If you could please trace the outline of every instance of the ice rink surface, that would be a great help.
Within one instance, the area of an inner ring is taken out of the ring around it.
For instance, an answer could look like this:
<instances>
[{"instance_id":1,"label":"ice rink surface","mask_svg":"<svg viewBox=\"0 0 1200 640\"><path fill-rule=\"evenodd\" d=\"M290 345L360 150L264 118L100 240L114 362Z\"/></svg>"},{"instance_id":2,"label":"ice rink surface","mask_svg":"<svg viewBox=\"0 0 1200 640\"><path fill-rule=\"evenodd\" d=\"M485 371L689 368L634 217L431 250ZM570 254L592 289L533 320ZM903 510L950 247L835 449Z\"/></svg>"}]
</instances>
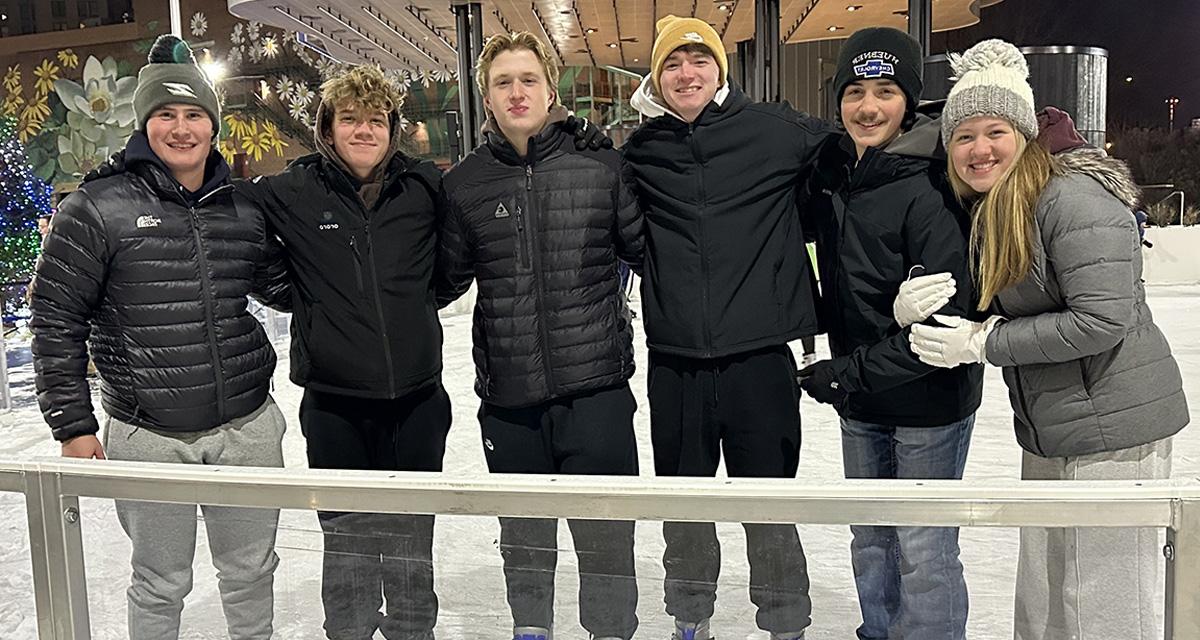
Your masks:
<instances>
[{"instance_id":1,"label":"ice rink surface","mask_svg":"<svg viewBox=\"0 0 1200 640\"><path fill-rule=\"evenodd\" d=\"M493 518L444 517L437 522L434 568L441 605L437 636L441 640L508 640L510 625L497 546L498 526ZM323 639L320 597L321 537L314 512L282 513L278 549L282 561L276 575L276 639ZM972 601L968 636L975 640L1011 639L1012 594L1017 544L1016 529L976 529L962 530L962 558ZM125 589L129 576L129 544L117 522L111 501L86 499L81 503L93 639L125 638ZM849 560L849 530L839 526L800 526L812 583L813 621L807 640L851 640L860 619ZM474 371L470 358L470 314L445 317L444 382L455 406L444 471L455 478L486 474L475 413L479 402L472 390ZM37 637L23 496L0 493L0 640L32 640ZM1008 398L997 368L989 367L964 480L1018 479L1020 453L1013 436ZM28 343L9 344L8 357L16 410L0 415L0 459L19 460L59 454L36 407ZM1194 419L1200 411L1200 286L1149 287L1150 304L1182 368ZM762 639L767 635L756 629L747 591L748 575L740 525L720 524L723 564L713 629L719 640ZM802 401L803 445L798 479L806 483L837 483L842 477L838 422L834 411L807 398ZM661 527L655 521L638 523L639 638L666 640L671 622L662 611ZM227 637L202 527L196 556L195 587L185 606L182 637L202 639ZM561 525L555 637L561 640L587 639L577 618L575 561L567 528ZM287 467L305 467L305 444L296 418L302 391L287 380L287 343L281 342L274 394L290 423L284 444ZM645 351L639 326L637 344L639 369L631 383L640 406L635 418L643 476L652 474L648 410L645 399ZM1200 477L1200 431L1193 427L1183 431L1174 444L1174 478ZM822 337L817 352L828 354Z\"/></svg>"}]
</instances>

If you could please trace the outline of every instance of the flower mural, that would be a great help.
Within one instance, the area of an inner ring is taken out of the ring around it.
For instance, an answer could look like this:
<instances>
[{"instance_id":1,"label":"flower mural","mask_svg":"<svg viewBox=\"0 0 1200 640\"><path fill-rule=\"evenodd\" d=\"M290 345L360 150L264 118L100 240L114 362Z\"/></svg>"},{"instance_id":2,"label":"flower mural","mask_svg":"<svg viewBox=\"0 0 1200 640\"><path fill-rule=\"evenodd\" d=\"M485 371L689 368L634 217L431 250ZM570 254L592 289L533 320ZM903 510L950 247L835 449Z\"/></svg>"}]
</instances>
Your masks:
<instances>
[{"instance_id":1,"label":"flower mural","mask_svg":"<svg viewBox=\"0 0 1200 640\"><path fill-rule=\"evenodd\" d=\"M208 29L208 22L206 16L201 12L197 12L191 17L190 24L190 30L192 35L196 37L203 37L206 33Z\"/></svg>"},{"instance_id":2,"label":"flower mural","mask_svg":"<svg viewBox=\"0 0 1200 640\"><path fill-rule=\"evenodd\" d=\"M114 152L122 148L133 130L135 117L133 99L137 81L135 76L118 77L118 63L110 56L101 61L90 55L84 66L82 84L65 78L54 81L55 92L67 111L63 125L59 128L57 138L58 163L62 172L71 176L79 177L106 160Z\"/></svg>"},{"instance_id":3,"label":"flower mural","mask_svg":"<svg viewBox=\"0 0 1200 640\"><path fill-rule=\"evenodd\" d=\"M57 52L57 58L60 64L65 68L73 69L79 66L78 55L71 49L65 49Z\"/></svg>"}]
</instances>

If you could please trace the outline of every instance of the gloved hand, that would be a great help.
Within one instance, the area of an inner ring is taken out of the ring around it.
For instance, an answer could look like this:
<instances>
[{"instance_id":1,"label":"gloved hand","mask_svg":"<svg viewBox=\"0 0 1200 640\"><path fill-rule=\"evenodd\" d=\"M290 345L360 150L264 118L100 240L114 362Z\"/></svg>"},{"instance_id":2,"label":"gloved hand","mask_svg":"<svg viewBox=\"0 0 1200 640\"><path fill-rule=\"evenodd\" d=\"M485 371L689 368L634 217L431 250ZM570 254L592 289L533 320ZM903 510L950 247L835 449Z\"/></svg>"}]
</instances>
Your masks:
<instances>
[{"instance_id":1,"label":"gloved hand","mask_svg":"<svg viewBox=\"0 0 1200 640\"><path fill-rule=\"evenodd\" d=\"M847 394L838 380L837 371L834 360L823 360L797 371L797 380L802 390L815 400L824 404L829 404L840 410L846 400Z\"/></svg>"},{"instance_id":2,"label":"gloved hand","mask_svg":"<svg viewBox=\"0 0 1200 640\"><path fill-rule=\"evenodd\" d=\"M82 182L85 182L124 172L125 168L125 150L121 149L115 153L103 164L96 167L85 175Z\"/></svg>"},{"instance_id":3,"label":"gloved hand","mask_svg":"<svg viewBox=\"0 0 1200 640\"><path fill-rule=\"evenodd\" d=\"M612 148L613 144L612 140L602 132L599 127L593 124L588 119L569 114L562 127L573 134L576 150L598 150Z\"/></svg>"},{"instance_id":4,"label":"gloved hand","mask_svg":"<svg viewBox=\"0 0 1200 640\"><path fill-rule=\"evenodd\" d=\"M986 362L985 348L988 335L1003 318L996 315L981 323L975 322L959 317L934 314L933 319L945 326L941 327L917 324L911 326L910 347L922 362L936 367L951 368L964 364Z\"/></svg>"},{"instance_id":5,"label":"gloved hand","mask_svg":"<svg viewBox=\"0 0 1200 640\"><path fill-rule=\"evenodd\" d=\"M901 284L898 294L893 303L893 316L901 328L921 322L946 305L956 292L956 283L949 271L937 274L913 276Z\"/></svg>"}]
</instances>

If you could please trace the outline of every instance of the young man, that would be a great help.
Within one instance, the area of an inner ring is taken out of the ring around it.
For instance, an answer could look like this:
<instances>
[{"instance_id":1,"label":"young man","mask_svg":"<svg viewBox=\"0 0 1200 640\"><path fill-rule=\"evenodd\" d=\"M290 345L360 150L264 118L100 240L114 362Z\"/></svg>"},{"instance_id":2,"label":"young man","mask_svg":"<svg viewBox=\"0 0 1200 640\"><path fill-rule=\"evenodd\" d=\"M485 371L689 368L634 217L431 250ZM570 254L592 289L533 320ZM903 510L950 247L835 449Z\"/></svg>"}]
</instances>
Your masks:
<instances>
[{"instance_id":1,"label":"young man","mask_svg":"<svg viewBox=\"0 0 1200 640\"><path fill-rule=\"evenodd\" d=\"M261 208L287 248L294 285L290 379L305 389L299 412L310 468L440 471L451 421L450 401L440 381L442 333L431 289L436 239L435 203L442 176L432 163L412 158L399 151L401 94L376 67L355 67L323 84L314 139L320 152L297 159L282 173L238 185ZM438 604L433 585L432 555L433 516L318 512L325 538L322 589L326 635L332 640L367 640L379 629L387 640L432 639Z\"/></svg>"},{"instance_id":2,"label":"young man","mask_svg":"<svg viewBox=\"0 0 1200 640\"><path fill-rule=\"evenodd\" d=\"M65 456L158 462L281 467L285 420L268 393L276 356L261 325L247 310L247 294L254 290L270 303L287 299L287 284L269 244L265 221L258 209L235 201L227 164L212 146L220 122L217 96L184 43L173 36L161 36L139 74L134 99L137 129L126 146L124 167L85 183L62 203L43 247L32 297L33 348L39 404ZM183 600L191 588L196 525L195 506L118 500L117 515L132 544L132 581L128 591L128 636L134 640L178 639ZM273 573L278 562L274 547L278 510L202 506L229 634L235 640L266 640L272 637ZM85 376L89 346L101 376L102 403L108 416L102 446Z\"/></svg>"},{"instance_id":3,"label":"young man","mask_svg":"<svg viewBox=\"0 0 1200 640\"><path fill-rule=\"evenodd\" d=\"M485 44L478 61L476 80L490 116L485 126L486 141L446 174L444 187L447 209L439 242L438 303L444 306L463 294L474 278L478 283L473 335L484 452L491 473L638 474L633 418L636 406L627 381L633 372L631 319L621 289L617 258L638 266L642 260L641 218L631 193L623 186L619 153L613 150L577 151L556 92L558 73L548 48L529 32L496 35ZM630 639L637 627L633 548L634 522L571 520L580 569L580 620L592 639ZM557 521L553 520L502 518L500 543L516 640L548 640L552 632Z\"/></svg>"},{"instance_id":4,"label":"young man","mask_svg":"<svg viewBox=\"0 0 1200 640\"><path fill-rule=\"evenodd\" d=\"M701 20L668 16L658 21L650 72L632 102L649 119L623 147L646 217L647 247L642 301L649 348L651 424L656 473L663 476L714 476L723 450L730 477L795 477L800 445L799 391L788 341L818 332L814 281L797 210L797 196L819 145L830 133L824 124L779 104L756 104L726 81L727 65L722 43L713 29ZM758 609L757 624L777 639L799 639L810 622L811 605L805 557L794 525L745 525L751 573L750 596ZM676 620L675 639L710 639L708 620L713 611L720 561L718 541L712 523L665 523L666 609Z\"/></svg>"},{"instance_id":5,"label":"young man","mask_svg":"<svg viewBox=\"0 0 1200 640\"><path fill-rule=\"evenodd\" d=\"M911 299L896 296L903 282L919 267L931 274L910 283L928 303L965 317L973 306L967 240L969 222L950 189L937 112L916 108L922 88L920 44L903 32L888 28L867 28L854 33L842 47L835 79L845 136L828 141L820 156L817 187L825 192L810 202L808 223L816 229L825 318L833 357L801 370L801 386L813 399L833 405L840 414L844 470L847 478L962 479L976 410L981 402L982 366L975 365L943 370L924 364L909 350L907 325L916 320ZM892 637L951 640L964 639L968 602L955 528L852 526L851 556L863 619L857 635L862 640L883 640Z\"/></svg>"}]
</instances>

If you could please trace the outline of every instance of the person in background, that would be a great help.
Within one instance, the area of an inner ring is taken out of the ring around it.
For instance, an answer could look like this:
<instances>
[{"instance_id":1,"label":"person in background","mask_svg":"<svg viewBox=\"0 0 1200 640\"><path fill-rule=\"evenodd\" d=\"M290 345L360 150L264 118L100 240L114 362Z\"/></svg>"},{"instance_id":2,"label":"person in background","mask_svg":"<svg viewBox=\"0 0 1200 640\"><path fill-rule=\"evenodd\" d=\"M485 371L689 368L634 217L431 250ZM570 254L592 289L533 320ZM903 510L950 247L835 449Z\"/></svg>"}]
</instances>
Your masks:
<instances>
[{"instance_id":1,"label":"person in background","mask_svg":"<svg viewBox=\"0 0 1200 640\"><path fill-rule=\"evenodd\" d=\"M950 60L957 77L943 113L942 134L950 159L949 180L972 213L972 250L981 311L993 314L982 323L941 313L932 316L938 325L914 324L910 338L912 351L923 361L942 368L984 362L1002 367L1014 413L1015 436L1023 449L1021 478L1035 480L1144 480L1170 477L1172 438L1190 422L1178 364L1147 306L1142 281L1142 256L1128 195L1137 193L1127 174L1108 165L1081 166L1064 161L1037 142L1038 126L1025 58L1015 46L1000 40L986 40ZM1064 638L1158 639L1156 587L1161 558L1156 529L1023 528L1020 535L1014 628L1016 640L1058 640Z\"/></svg>"}]
</instances>

